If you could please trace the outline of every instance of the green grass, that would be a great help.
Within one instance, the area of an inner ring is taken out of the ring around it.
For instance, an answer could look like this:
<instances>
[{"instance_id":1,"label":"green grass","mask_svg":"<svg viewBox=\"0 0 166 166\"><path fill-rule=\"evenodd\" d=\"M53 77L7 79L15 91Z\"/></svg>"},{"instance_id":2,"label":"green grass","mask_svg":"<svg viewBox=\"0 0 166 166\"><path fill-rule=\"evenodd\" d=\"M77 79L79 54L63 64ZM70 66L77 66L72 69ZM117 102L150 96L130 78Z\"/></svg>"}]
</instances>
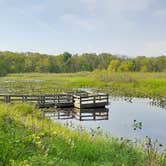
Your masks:
<instances>
[{"instance_id":1,"label":"green grass","mask_svg":"<svg viewBox=\"0 0 166 166\"><path fill-rule=\"evenodd\" d=\"M106 70L100 71L102 70L98 70L93 72L70 73L58 74L40 73L16 74L10 74L5 77L0 77L0 92L3 93L54 93L70 91L75 90L79 88L96 88L96 90L108 92L113 95L125 96L144 97L152 97L165 98L166 94L166 73L111 73Z\"/></svg>"},{"instance_id":2,"label":"green grass","mask_svg":"<svg viewBox=\"0 0 166 166\"><path fill-rule=\"evenodd\" d=\"M35 109L31 106L25 104L13 105L8 105L0 104L0 166L13 165L11 166L28 165L46 165L75 166L79 165L88 166L109 166L113 165L118 166L147 166L152 165L157 166L162 165L162 166L166 165L166 159L165 154L161 155L154 151L154 150L151 146L144 150L139 146L134 145L126 140L121 140L100 135L96 132L95 136L91 135L85 131L75 130L71 130L57 123L53 123L46 119L43 119L40 111ZM0 93L21 93L25 94L36 93L55 93L76 90L79 88L96 88L97 91L108 92L113 95L124 96L151 97L155 97L165 99L166 95L166 73L111 73L105 70L101 71L90 72L55 74L44 73L10 74L5 77L0 77Z\"/></svg>"},{"instance_id":3,"label":"green grass","mask_svg":"<svg viewBox=\"0 0 166 166\"><path fill-rule=\"evenodd\" d=\"M163 166L166 164L166 158L165 154L162 155L157 152L154 152L152 149L143 151L142 147L134 144L127 140L120 140L116 138L111 138L107 136L101 135L97 132L93 135L86 132L78 129L72 130L57 123L54 123L46 119L43 119L40 110L37 110L32 106L25 104L9 105L1 104L0 107L0 165L5 166L11 165L12 166L32 166L58 165L61 166L147 166L151 165L158 166L160 165Z\"/></svg>"}]
</instances>

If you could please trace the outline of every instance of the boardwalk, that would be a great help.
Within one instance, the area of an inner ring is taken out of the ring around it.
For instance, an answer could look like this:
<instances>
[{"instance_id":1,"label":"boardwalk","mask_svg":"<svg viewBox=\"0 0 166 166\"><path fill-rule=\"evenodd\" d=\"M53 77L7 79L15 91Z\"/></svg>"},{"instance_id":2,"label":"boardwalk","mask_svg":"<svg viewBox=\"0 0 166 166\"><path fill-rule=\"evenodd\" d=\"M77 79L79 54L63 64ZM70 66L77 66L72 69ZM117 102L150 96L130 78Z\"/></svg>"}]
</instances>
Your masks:
<instances>
[{"instance_id":1,"label":"boardwalk","mask_svg":"<svg viewBox=\"0 0 166 166\"><path fill-rule=\"evenodd\" d=\"M0 95L0 101L6 103L11 103L28 102L33 103L39 108L43 108L55 107L73 107L73 96L69 94L46 94L44 95Z\"/></svg>"},{"instance_id":2,"label":"boardwalk","mask_svg":"<svg viewBox=\"0 0 166 166\"><path fill-rule=\"evenodd\" d=\"M61 108L66 107L74 107L82 109L91 108L102 108L109 104L109 100L108 102L109 96L106 94L71 94L65 93L63 94L54 94L36 95L0 95L0 101L6 103L11 103L28 102L33 103L39 108L59 107Z\"/></svg>"}]
</instances>

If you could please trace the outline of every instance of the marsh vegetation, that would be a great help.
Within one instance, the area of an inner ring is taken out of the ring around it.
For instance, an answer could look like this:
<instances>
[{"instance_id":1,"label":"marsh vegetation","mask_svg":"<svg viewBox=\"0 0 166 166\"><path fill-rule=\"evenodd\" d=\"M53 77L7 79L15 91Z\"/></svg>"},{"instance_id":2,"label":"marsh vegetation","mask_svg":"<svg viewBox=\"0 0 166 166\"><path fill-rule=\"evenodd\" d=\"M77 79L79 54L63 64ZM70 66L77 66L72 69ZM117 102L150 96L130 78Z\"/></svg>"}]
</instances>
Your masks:
<instances>
[{"instance_id":1,"label":"marsh vegetation","mask_svg":"<svg viewBox=\"0 0 166 166\"><path fill-rule=\"evenodd\" d=\"M0 78L0 89L1 93L17 93L30 94L35 93L39 94L46 93L53 93L62 92L75 91L79 88L89 88L96 89L96 91L105 91L113 95L123 96L144 97L165 98L166 94L166 73L139 73L125 72L121 73L115 72L110 72L107 70L97 70L93 72L68 73L63 74L37 73L9 74L6 76Z\"/></svg>"},{"instance_id":2,"label":"marsh vegetation","mask_svg":"<svg viewBox=\"0 0 166 166\"><path fill-rule=\"evenodd\" d=\"M82 89L86 89L97 92L108 92L110 96L123 98L131 103L133 97L137 97L144 101L150 98L151 105L160 106L163 111L166 105L166 89L165 56L154 58L139 57L133 58L119 57L104 53L99 55L85 54L81 56L65 53L56 57L31 53L22 53L0 52L0 94L52 94L62 92L78 91ZM160 148L161 144L157 141L154 142L151 138L145 137L137 142L127 138L118 138L113 135L107 134L97 128L89 131L75 125L72 129L68 126L64 126L58 122L54 122L43 116L43 112L27 104L4 104L0 103L0 165L4 166L9 165L13 166L22 165L64 165L103 166L111 165L124 166L166 166L166 156L163 146L161 154ZM132 119L132 126L135 131L144 129L146 127L145 123L141 121L140 115L138 119ZM146 112L147 110L141 109L140 112L143 110L147 118L154 113L156 119L156 113L152 112ZM119 116L124 115L128 116L127 111L123 114L121 109ZM163 117L164 114L158 113Z\"/></svg>"},{"instance_id":3,"label":"marsh vegetation","mask_svg":"<svg viewBox=\"0 0 166 166\"><path fill-rule=\"evenodd\" d=\"M157 144L154 146L148 137L143 143L138 145L129 140L125 139L111 138L110 136L104 135L97 131L93 131L93 133L89 133L85 131L80 128L72 130L66 127L64 127L58 123L54 123L45 118L44 120L43 118L41 110L37 110L32 106L26 104L6 105L4 104L0 106L0 164L5 166L10 165L14 166L21 165L82 165L86 166L93 165L97 166L106 165L111 165L142 166L147 165L164 166L166 163L166 154L159 154L157 150L158 145Z\"/></svg>"}]
</instances>

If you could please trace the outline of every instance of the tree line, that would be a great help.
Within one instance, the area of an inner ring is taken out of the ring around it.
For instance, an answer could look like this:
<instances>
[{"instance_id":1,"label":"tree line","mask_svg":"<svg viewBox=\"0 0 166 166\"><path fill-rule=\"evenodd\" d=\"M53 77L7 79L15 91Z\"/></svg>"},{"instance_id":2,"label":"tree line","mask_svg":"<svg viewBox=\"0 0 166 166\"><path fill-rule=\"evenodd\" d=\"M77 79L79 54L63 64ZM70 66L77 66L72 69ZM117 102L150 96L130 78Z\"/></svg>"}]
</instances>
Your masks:
<instances>
[{"instance_id":1,"label":"tree line","mask_svg":"<svg viewBox=\"0 0 166 166\"><path fill-rule=\"evenodd\" d=\"M113 72L128 72L128 71L132 72L136 71L147 72L166 72L166 56L152 57L139 56L134 58L129 58L125 56L119 56L108 53L94 54L96 53L86 53L79 55L77 54L73 55L67 52L56 56L29 52L24 53L20 53L12 52L4 51L6 52L0 52L0 75L2 76L9 73L13 73L34 72L45 72L56 73L73 72L88 71L92 71L96 69L107 69Z\"/></svg>"}]
</instances>

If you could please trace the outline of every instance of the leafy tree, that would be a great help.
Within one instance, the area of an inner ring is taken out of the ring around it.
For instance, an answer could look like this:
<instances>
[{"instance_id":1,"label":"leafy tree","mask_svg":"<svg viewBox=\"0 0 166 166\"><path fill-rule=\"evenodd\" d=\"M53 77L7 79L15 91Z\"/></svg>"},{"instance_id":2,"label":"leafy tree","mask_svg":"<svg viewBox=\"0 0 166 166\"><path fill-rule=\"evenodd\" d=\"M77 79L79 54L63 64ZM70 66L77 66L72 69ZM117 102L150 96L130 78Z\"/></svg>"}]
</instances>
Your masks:
<instances>
[{"instance_id":1,"label":"leafy tree","mask_svg":"<svg viewBox=\"0 0 166 166\"><path fill-rule=\"evenodd\" d=\"M126 61L122 62L118 69L118 71L123 72L133 71L134 66L133 62L129 60L130 61Z\"/></svg>"},{"instance_id":2,"label":"leafy tree","mask_svg":"<svg viewBox=\"0 0 166 166\"><path fill-rule=\"evenodd\" d=\"M109 65L108 67L108 71L115 72L117 72L118 68L119 67L121 63L120 60L116 59L118 60L112 60Z\"/></svg>"},{"instance_id":3,"label":"leafy tree","mask_svg":"<svg viewBox=\"0 0 166 166\"><path fill-rule=\"evenodd\" d=\"M98 55L94 53L85 53L81 55L77 54L73 55L67 52L55 56L29 52L21 53L5 51L6 52L0 52L0 77L8 73L31 72L50 72L55 73L70 72L89 71L93 71L97 69L102 69L115 72L119 71L121 72L134 71L139 72L137 71L146 72L166 72L166 56L163 55L158 57L149 57L141 56L134 58L129 58L122 56L116 56L109 53L102 53Z\"/></svg>"}]
</instances>

